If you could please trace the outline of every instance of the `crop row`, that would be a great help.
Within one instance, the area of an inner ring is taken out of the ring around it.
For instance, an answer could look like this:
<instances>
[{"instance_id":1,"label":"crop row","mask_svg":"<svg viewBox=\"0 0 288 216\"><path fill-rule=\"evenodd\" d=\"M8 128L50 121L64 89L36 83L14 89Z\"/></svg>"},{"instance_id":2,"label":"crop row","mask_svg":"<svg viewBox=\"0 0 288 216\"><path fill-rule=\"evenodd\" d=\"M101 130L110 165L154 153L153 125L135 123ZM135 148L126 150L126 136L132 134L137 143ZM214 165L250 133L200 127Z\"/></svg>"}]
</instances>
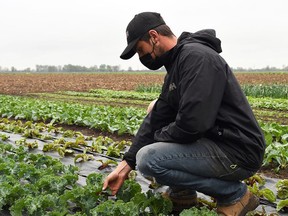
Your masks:
<instances>
[{"instance_id":1,"label":"crop row","mask_svg":"<svg viewBox=\"0 0 288 216\"><path fill-rule=\"evenodd\" d=\"M241 87L246 96L257 97L259 98L264 97L279 98L283 98L288 99L288 85L282 85L274 84L268 85L256 84L258 85L244 84L246 85L242 85Z\"/></svg>"},{"instance_id":2,"label":"crop row","mask_svg":"<svg viewBox=\"0 0 288 216\"><path fill-rule=\"evenodd\" d=\"M135 180L127 180L117 195L116 200L109 199L110 191L104 192L102 191L104 175L97 173L92 173L87 176L86 181L86 185L82 186L77 184L78 176L77 171L77 167L71 165L67 166L62 164L60 161L45 155L28 153L24 148L15 148L10 145L0 143L0 205L0 210L8 210L12 216L29 215L47 215L60 216L65 215L92 216L100 215L104 216L117 215L121 216L154 215L168 215L172 208L171 202L163 197L159 194L155 194L150 190L143 194L141 187Z\"/></svg>"},{"instance_id":3,"label":"crop row","mask_svg":"<svg viewBox=\"0 0 288 216\"><path fill-rule=\"evenodd\" d=\"M111 163L115 164L116 160L121 158L127 147L131 145L131 141L127 140L116 141L106 136L99 136L95 138L91 136L84 136L81 132L69 130L65 130L60 127L55 127L50 123L46 125L43 122L39 123L32 123L31 121L23 122L19 120L11 120L4 118L0 118L0 130L7 133L0 133L0 140L5 141L10 140L9 134L19 134L23 137L19 140L15 140L15 144L29 148L29 149L40 148L38 140L45 143L41 145L43 152L57 151L61 158L68 155L71 156L75 156L73 163L85 161L92 159L93 161L93 155L96 155L111 159L104 162L100 161L102 164L102 169ZM26 139L33 139L34 141L30 142ZM77 153L81 151L81 154Z\"/></svg>"},{"instance_id":4,"label":"crop row","mask_svg":"<svg viewBox=\"0 0 288 216\"><path fill-rule=\"evenodd\" d=\"M80 93L76 96L83 96L87 95L97 97L104 97L117 98L121 98L134 99L151 101L159 97L159 93L142 92L128 91L119 91L100 89L92 89L94 90L90 90L89 93ZM66 92L66 94L75 94L75 92Z\"/></svg>"},{"instance_id":5,"label":"crop row","mask_svg":"<svg viewBox=\"0 0 288 216\"><path fill-rule=\"evenodd\" d=\"M56 102L40 100L9 96L0 95L0 113L2 117L13 117L17 119L23 119L37 121L53 121L70 125L79 125L102 130L100 131L116 132L120 135L126 133L131 134L135 134L146 112L142 109L138 109L131 107L116 107L108 106L86 105L75 103L70 103Z\"/></svg>"},{"instance_id":6,"label":"crop row","mask_svg":"<svg viewBox=\"0 0 288 216\"><path fill-rule=\"evenodd\" d=\"M256 84L255 85L249 84L242 84L241 88L251 104L256 107L261 108L275 109L284 110L288 110L288 85L280 84L272 84L268 85ZM161 92L161 85L157 85L153 84L155 85L139 85L135 90L140 93L145 93L156 94Z\"/></svg>"},{"instance_id":7,"label":"crop row","mask_svg":"<svg viewBox=\"0 0 288 216\"><path fill-rule=\"evenodd\" d=\"M270 109L274 110L287 111L288 109L288 100L286 99L271 98L265 97L267 98L261 98L247 97L249 102L251 105L251 107L255 108Z\"/></svg>"},{"instance_id":8,"label":"crop row","mask_svg":"<svg viewBox=\"0 0 288 216\"><path fill-rule=\"evenodd\" d=\"M74 155L74 150L82 149L83 154L78 154L75 158L75 162L79 159L84 161L90 158L90 154L95 153L106 157L121 158L127 146L131 145L131 141L115 141L108 137L98 136L96 139L88 136L84 136L81 132L77 132L69 130L65 131L60 127L54 127L51 123L47 124L41 123L33 123L29 121L25 122L0 118L0 131L17 134L21 134L23 138L15 143L30 148L38 148L38 145L37 141L27 143L26 138L31 139L38 139L46 142L43 147L43 152L52 151L57 151L60 156L62 157L66 155ZM286 168L288 165L288 126L280 125L274 123L270 124L266 123L261 123L261 127L264 133L267 146L264 158L264 165L276 165L277 170ZM6 135L0 133L0 138L4 141L10 138Z\"/></svg>"},{"instance_id":9,"label":"crop row","mask_svg":"<svg viewBox=\"0 0 288 216\"><path fill-rule=\"evenodd\" d=\"M243 84L242 83L241 88L246 96L256 97L259 98L264 97L279 98L283 98L288 99L288 85L282 84ZM160 84L152 84L150 85L141 85L137 86L135 90L138 92L144 92L142 93L149 92L160 93L162 88Z\"/></svg>"},{"instance_id":10,"label":"crop row","mask_svg":"<svg viewBox=\"0 0 288 216\"><path fill-rule=\"evenodd\" d=\"M29 97L48 100L53 101L65 101L81 103L86 104L92 104L118 106L124 107L123 106L129 107L130 106L143 107L147 107L150 101L140 100L136 99L118 98L110 98L105 96L105 94L102 95L98 97L92 96L94 95L93 93L83 92L73 92L72 91L68 92L46 93L29 93Z\"/></svg>"}]
</instances>

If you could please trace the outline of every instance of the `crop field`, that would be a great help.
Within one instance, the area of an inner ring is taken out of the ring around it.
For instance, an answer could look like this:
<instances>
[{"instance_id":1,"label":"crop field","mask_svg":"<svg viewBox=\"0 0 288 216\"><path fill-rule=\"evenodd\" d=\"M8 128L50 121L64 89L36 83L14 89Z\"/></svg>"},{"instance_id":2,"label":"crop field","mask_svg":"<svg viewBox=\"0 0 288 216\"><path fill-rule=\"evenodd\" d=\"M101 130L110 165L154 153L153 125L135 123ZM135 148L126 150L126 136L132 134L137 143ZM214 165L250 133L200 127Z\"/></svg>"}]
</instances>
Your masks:
<instances>
[{"instance_id":1,"label":"crop field","mask_svg":"<svg viewBox=\"0 0 288 216\"><path fill-rule=\"evenodd\" d=\"M83 73L57 74L18 74L0 74L0 211L0 215L126 215L171 215L172 206L170 201L161 196L162 187L152 180L144 178L136 171L131 174L116 197L109 196L109 191L102 192L103 180L115 167L129 147L146 113L146 109L150 102L159 96L165 73L103 73L87 74ZM235 73L237 78L252 108L265 136L267 146L262 167L257 174L245 181L251 191L262 198L262 205L249 215L286 215L288 208L288 73ZM179 216L192 215L215 215L215 202L204 195L199 202L202 208L194 208L181 212Z\"/></svg>"}]
</instances>

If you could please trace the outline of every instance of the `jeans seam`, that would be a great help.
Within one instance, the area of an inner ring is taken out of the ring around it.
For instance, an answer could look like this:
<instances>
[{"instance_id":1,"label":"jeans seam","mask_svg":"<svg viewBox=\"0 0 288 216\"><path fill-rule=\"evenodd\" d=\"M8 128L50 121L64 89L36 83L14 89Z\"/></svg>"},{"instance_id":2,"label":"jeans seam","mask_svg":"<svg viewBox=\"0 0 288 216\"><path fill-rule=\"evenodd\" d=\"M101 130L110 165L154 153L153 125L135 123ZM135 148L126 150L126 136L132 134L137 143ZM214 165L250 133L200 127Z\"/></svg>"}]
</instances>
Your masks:
<instances>
[{"instance_id":1,"label":"jeans seam","mask_svg":"<svg viewBox=\"0 0 288 216\"><path fill-rule=\"evenodd\" d=\"M227 157L226 156L222 156L216 155L218 156L203 155L205 156L201 155L202 156L197 155L196 157L192 155L178 156L178 155L176 156L172 155L174 156L169 156L156 159L153 160L157 160L159 162L165 160L171 160L177 158L179 159L184 158L192 159L196 158L194 159L209 158L217 158L221 159L223 158L227 159Z\"/></svg>"},{"instance_id":2,"label":"jeans seam","mask_svg":"<svg viewBox=\"0 0 288 216\"><path fill-rule=\"evenodd\" d=\"M155 159L152 161L150 161L150 164L153 166L157 165L158 162L168 161L168 160L170 161L174 159L181 159L185 158L190 159L195 159L200 160L198 159L212 158L216 158L220 159L222 158L226 158L226 155L225 157L219 156L208 156L192 157L194 156L190 157L187 157L187 155L183 157L184 156L180 156L176 155L178 156L172 156L161 158Z\"/></svg>"},{"instance_id":3,"label":"jeans seam","mask_svg":"<svg viewBox=\"0 0 288 216\"><path fill-rule=\"evenodd\" d=\"M240 168L238 167L237 169L233 169L233 171L225 174L223 175L221 175L217 178L222 178L228 175L230 175L234 174L234 173L239 171Z\"/></svg>"}]
</instances>

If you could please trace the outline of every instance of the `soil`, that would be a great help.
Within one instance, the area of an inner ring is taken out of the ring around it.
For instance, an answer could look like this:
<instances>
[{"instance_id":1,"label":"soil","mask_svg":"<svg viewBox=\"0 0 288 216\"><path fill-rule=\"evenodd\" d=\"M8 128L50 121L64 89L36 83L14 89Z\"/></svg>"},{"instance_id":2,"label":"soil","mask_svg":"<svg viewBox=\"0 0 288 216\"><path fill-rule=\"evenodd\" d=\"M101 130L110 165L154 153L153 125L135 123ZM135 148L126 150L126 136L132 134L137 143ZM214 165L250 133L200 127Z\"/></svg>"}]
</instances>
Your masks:
<instances>
[{"instance_id":1,"label":"soil","mask_svg":"<svg viewBox=\"0 0 288 216\"><path fill-rule=\"evenodd\" d=\"M142 84L146 85L157 83L162 84L164 77L163 73L155 74L156 73L150 74L109 74L105 73L101 74L97 73L98 74L77 74L73 73L61 74L55 74L0 74L0 93L18 95L24 95L28 93L52 92L61 91L88 91L92 89L96 89L103 88L101 89L124 90L130 90L135 89L137 85Z\"/></svg>"},{"instance_id":2,"label":"soil","mask_svg":"<svg viewBox=\"0 0 288 216\"><path fill-rule=\"evenodd\" d=\"M261 173L266 176L272 178L284 179L288 179L288 167L287 167L284 169L282 169L277 172L276 169L278 167L272 166L271 165L266 167L262 166L258 172Z\"/></svg>"}]
</instances>

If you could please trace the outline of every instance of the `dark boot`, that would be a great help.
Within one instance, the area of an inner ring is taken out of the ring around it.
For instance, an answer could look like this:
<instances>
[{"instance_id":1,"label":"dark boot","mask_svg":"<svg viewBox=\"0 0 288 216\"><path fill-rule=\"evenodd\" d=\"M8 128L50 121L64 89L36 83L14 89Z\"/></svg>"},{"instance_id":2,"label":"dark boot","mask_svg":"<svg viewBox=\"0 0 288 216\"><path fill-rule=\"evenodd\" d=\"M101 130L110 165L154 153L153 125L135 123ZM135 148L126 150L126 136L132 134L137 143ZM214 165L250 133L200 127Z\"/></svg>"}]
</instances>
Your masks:
<instances>
[{"instance_id":1,"label":"dark boot","mask_svg":"<svg viewBox=\"0 0 288 216\"><path fill-rule=\"evenodd\" d=\"M162 195L167 198L171 200L173 204L173 212L180 212L185 209L188 209L192 207L197 205L197 194L194 190L186 189L172 189L169 187Z\"/></svg>"}]
</instances>

